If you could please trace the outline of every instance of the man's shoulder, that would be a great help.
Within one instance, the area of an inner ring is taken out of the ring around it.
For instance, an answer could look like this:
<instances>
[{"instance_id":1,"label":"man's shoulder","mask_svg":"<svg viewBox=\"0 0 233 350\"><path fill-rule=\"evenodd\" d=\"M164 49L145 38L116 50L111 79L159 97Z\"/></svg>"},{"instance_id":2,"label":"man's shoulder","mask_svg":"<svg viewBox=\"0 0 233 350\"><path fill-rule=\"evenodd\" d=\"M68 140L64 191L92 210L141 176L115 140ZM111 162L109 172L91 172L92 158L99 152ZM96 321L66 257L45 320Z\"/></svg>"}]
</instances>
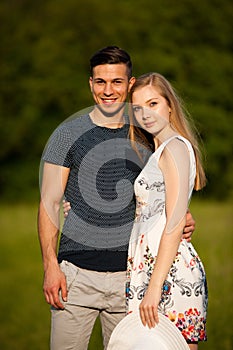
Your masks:
<instances>
[{"instance_id":1,"label":"man's shoulder","mask_svg":"<svg viewBox=\"0 0 233 350\"><path fill-rule=\"evenodd\" d=\"M87 114L83 115L75 114L73 115L62 122L58 127L58 128L67 129L65 128L69 129L74 130L72 129L79 127L77 128L83 127L81 128L90 127L91 125L89 115Z\"/></svg>"},{"instance_id":2,"label":"man's shoulder","mask_svg":"<svg viewBox=\"0 0 233 350\"><path fill-rule=\"evenodd\" d=\"M89 120L88 115L81 115L75 116L75 115L70 118L66 120L57 127L52 134L49 139L45 147L42 158L46 161L52 162L58 164L64 165L65 160L67 160L71 150L73 146L75 146L77 140L87 131L90 126L88 120Z\"/></svg>"},{"instance_id":3,"label":"man's shoulder","mask_svg":"<svg viewBox=\"0 0 233 350\"><path fill-rule=\"evenodd\" d=\"M52 135L59 135L68 136L68 134L70 138L74 140L78 138L83 134L93 128L93 126L88 115L73 115L64 121L59 125L57 127L54 131Z\"/></svg>"}]
</instances>

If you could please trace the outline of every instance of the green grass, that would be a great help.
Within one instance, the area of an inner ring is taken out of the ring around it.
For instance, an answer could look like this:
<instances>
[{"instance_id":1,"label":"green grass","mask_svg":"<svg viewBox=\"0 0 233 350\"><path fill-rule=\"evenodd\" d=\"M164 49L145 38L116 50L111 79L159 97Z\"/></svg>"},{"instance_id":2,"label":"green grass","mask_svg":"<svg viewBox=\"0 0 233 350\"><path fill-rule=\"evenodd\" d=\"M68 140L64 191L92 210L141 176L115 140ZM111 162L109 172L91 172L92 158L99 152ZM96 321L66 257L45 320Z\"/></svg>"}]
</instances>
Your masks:
<instances>
[{"instance_id":1,"label":"green grass","mask_svg":"<svg viewBox=\"0 0 233 350\"><path fill-rule=\"evenodd\" d=\"M49 307L44 300L42 292L42 283L43 275L39 245L36 230L36 205L20 205L0 205L0 218L1 228L0 243L1 251L0 258L1 268L0 272L1 286L0 319L0 346L2 350L49 350L49 338L50 316ZM200 345L199 349L214 350L231 350L233 341L233 332L232 321L233 317L232 296L232 287L233 265L232 261L233 241L233 227L232 223L233 207L231 203L220 203L194 200L191 206L191 210L197 222L193 242L204 263L207 275L209 288L209 308L207 325L208 331L208 341ZM89 350L102 350L101 339L101 332L98 319L91 339Z\"/></svg>"}]
</instances>

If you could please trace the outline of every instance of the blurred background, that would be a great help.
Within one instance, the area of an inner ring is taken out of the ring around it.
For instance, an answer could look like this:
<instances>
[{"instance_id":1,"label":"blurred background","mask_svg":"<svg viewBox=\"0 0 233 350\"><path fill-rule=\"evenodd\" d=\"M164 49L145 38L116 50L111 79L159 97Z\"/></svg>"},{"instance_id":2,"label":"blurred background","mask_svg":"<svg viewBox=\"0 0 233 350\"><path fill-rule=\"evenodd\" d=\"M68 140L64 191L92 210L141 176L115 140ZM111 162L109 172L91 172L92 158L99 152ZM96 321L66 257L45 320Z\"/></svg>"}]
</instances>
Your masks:
<instances>
[{"instance_id":1,"label":"blurred background","mask_svg":"<svg viewBox=\"0 0 233 350\"><path fill-rule=\"evenodd\" d=\"M193 240L206 267L210 293L208 328L209 340L199 349L212 349L231 350L233 341L232 270L233 227L232 223L233 195L233 134L232 111L232 39L233 7L231 0L207 0L199 2L192 0L120 0L116 1L76 0L2 0L0 4L0 114L1 136L0 159L1 164L0 179L0 221L2 229L0 240L1 253L0 257L1 267L0 274L2 294L0 305L0 345L3 350L49 349L49 309L43 298L42 291L43 274L36 227L37 208L39 197L39 165L44 146L53 130L65 119L77 111L92 105L92 99L88 85L90 56L99 49L108 45L117 45L129 52L133 62L133 72L135 76L150 71L156 71L162 74L171 82L183 99L196 124L202 140L208 184L201 194L195 194L191 206L192 213L198 223ZM97 321L89 349L102 349L99 325Z\"/></svg>"}]
</instances>

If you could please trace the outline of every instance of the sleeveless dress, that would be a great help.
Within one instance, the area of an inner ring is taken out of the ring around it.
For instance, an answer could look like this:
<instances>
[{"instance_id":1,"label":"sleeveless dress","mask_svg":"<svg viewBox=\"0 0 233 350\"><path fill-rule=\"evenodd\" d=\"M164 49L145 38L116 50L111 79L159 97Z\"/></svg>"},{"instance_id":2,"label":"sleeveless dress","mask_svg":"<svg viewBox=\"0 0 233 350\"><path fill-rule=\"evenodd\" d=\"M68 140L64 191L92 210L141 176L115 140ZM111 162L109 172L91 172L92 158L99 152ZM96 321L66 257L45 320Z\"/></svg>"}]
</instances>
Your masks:
<instances>
[{"instance_id":1,"label":"sleeveless dress","mask_svg":"<svg viewBox=\"0 0 233 350\"><path fill-rule=\"evenodd\" d=\"M138 312L140 304L146 291L155 264L161 237L166 223L165 208L165 186L162 173L158 165L158 162L162 152L166 146L172 139L177 138L185 143L189 151L190 159L189 200L191 197L196 173L196 169L194 153L191 145L188 140L180 136L174 136L160 145L151 156L144 168L135 181L134 187L136 199L136 214L129 244L127 267L127 279L126 296L128 313L134 312ZM206 279L204 268L202 263L192 244L182 239L177 253L163 286L159 307L158 311L167 316L179 329L187 342L194 342L203 341L207 339L205 326L208 297Z\"/></svg>"}]
</instances>

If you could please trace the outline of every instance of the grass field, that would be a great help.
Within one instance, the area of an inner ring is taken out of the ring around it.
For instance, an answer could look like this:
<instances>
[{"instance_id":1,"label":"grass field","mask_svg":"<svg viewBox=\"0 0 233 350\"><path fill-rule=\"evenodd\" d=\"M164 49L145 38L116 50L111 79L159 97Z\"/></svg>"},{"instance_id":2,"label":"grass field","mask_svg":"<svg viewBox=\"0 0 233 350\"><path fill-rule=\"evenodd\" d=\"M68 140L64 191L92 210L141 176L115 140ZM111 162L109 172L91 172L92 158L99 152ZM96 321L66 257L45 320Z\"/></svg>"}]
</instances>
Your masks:
<instances>
[{"instance_id":1,"label":"grass field","mask_svg":"<svg viewBox=\"0 0 233 350\"><path fill-rule=\"evenodd\" d=\"M36 230L36 205L20 205L0 205L0 218L1 228L0 243L1 251L0 258L1 268L0 272L1 288L0 317L0 350L49 350L49 338L50 316L49 308L44 300L42 292L42 282L43 274L39 247ZM196 220L197 224L193 242L204 263L207 275L209 288L209 306L207 328L208 326L208 341L200 345L199 349L212 350L231 350L233 345L233 302L232 297L233 291L233 263L232 259L233 245L233 208L232 203L222 203L193 200L191 207L192 213ZM102 350L100 328L98 320L91 339L89 350Z\"/></svg>"}]
</instances>

